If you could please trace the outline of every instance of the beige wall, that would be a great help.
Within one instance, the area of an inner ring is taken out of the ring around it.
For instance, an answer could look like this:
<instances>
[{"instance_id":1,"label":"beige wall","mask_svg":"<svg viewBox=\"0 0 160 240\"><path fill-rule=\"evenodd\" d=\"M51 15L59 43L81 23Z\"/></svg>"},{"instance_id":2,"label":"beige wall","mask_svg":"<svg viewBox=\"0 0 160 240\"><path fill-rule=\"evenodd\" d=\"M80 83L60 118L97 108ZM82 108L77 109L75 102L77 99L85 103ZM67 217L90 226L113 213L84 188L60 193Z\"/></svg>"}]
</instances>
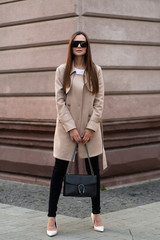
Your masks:
<instances>
[{"instance_id":1,"label":"beige wall","mask_svg":"<svg viewBox=\"0 0 160 240\"><path fill-rule=\"evenodd\" d=\"M10 173L31 175L41 177L46 177L50 176L54 160L52 156L52 145L56 114L54 100L54 80L55 70L58 65L65 62L66 58L68 41L72 33L78 30L86 32L90 39L94 61L102 67L104 76L105 88L105 107L103 117L106 153L108 158L109 168L101 174L109 184L113 184L114 175L121 177L125 175L132 176L135 181L134 174L139 174L135 179L144 179L150 171L151 177L158 176L160 165L160 150L158 151L160 132L160 6L159 0L136 0L132 1L124 0L66 0L42 0L6 1L0 0L0 7L0 135L0 170L3 177ZM150 157L145 149L150 149ZM130 160L130 152L135 156ZM129 181L127 177L125 181Z\"/></svg>"}]
</instances>

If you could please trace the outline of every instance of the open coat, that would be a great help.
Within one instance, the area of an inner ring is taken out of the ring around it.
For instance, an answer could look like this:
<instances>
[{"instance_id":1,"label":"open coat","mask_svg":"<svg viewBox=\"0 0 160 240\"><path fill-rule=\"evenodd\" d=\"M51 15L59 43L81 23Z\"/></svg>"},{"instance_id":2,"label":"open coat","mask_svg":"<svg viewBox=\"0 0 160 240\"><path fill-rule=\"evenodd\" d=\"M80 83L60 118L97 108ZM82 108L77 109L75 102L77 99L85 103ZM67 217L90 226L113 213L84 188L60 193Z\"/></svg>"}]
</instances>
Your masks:
<instances>
[{"instance_id":1,"label":"open coat","mask_svg":"<svg viewBox=\"0 0 160 240\"><path fill-rule=\"evenodd\" d=\"M101 127L101 122L103 109L104 99L104 87L102 71L100 66L96 65L97 74L99 83L99 92L96 94L92 94L92 89L90 89L87 80L86 73L84 73L84 76L77 74L75 70L73 64L70 75L71 79L71 83L70 87L66 89L66 93L63 92L63 77L65 68L65 64L61 64L56 70L55 83L55 97L57 113L56 127L55 131L54 140L54 157L59 159L66 160L70 161L71 159L75 144L70 138L69 131L76 128L81 136L86 128L91 129L94 131L93 137L87 144L89 155L91 157L99 155L103 153L103 168L107 167L107 165L104 151L102 134ZM83 143L78 143L78 153L80 158L87 158L87 157Z\"/></svg>"}]
</instances>

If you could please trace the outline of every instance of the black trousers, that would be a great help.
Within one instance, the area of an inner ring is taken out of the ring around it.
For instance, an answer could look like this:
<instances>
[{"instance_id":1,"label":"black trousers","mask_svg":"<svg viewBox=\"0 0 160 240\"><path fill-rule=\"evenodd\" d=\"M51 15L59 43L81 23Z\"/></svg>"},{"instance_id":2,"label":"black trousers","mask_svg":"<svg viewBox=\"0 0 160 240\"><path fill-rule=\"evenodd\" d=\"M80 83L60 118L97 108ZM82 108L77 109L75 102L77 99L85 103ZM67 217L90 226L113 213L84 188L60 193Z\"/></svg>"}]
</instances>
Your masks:
<instances>
[{"instance_id":1,"label":"black trousers","mask_svg":"<svg viewBox=\"0 0 160 240\"><path fill-rule=\"evenodd\" d=\"M50 187L49 205L48 212L48 217L56 217L56 214L59 197L61 192L62 184L68 165L69 162L64 160L56 159L55 162L55 166L54 166L51 180ZM91 198L92 202L92 213L95 214L99 214L100 212L100 182L99 165L98 156L96 156L90 158L92 167L95 175L97 175L97 194L95 197ZM91 174L89 166L88 159L85 159L85 164L87 173L90 174Z\"/></svg>"}]
</instances>

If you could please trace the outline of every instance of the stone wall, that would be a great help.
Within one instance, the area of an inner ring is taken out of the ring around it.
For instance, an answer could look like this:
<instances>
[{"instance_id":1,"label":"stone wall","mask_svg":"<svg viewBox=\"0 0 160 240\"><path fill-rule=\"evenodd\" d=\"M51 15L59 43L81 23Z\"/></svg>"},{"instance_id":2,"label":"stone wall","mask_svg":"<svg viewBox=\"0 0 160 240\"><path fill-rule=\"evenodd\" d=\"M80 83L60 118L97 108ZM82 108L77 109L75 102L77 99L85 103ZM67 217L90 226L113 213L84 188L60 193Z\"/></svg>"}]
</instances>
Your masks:
<instances>
[{"instance_id":1,"label":"stone wall","mask_svg":"<svg viewBox=\"0 0 160 240\"><path fill-rule=\"evenodd\" d=\"M0 7L0 139L0 177L3 178L42 183L51 176L54 160L52 156L53 137L55 126L56 114L54 100L54 77L56 67L65 62L66 58L68 41L74 31L82 30L87 33L90 39L93 57L94 61L102 67L104 76L105 88L105 107L103 117L105 147L109 168L105 171L101 171L102 183L111 185L160 177L160 46L160 0L136 0L132 1L124 0L65 0L36 0L6 1L0 0ZM79 171L85 167L80 164Z\"/></svg>"}]
</instances>

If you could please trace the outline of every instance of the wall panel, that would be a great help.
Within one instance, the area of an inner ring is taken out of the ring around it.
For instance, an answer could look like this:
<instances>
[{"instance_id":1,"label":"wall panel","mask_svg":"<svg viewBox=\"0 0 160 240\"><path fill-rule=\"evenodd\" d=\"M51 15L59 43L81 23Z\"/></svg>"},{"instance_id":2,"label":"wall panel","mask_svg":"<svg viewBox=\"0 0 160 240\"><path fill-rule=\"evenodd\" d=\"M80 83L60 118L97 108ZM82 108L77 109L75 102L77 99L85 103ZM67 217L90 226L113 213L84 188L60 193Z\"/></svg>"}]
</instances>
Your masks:
<instances>
[{"instance_id":1,"label":"wall panel","mask_svg":"<svg viewBox=\"0 0 160 240\"><path fill-rule=\"evenodd\" d=\"M156 94L160 92L160 83L159 79L160 75L160 70L103 70L103 75L105 86L105 95L124 94L147 94L151 93L151 94L155 93ZM0 96L31 95L55 95L54 89L55 75L55 71L45 71L43 72L33 72L0 74Z\"/></svg>"},{"instance_id":2,"label":"wall panel","mask_svg":"<svg viewBox=\"0 0 160 240\"><path fill-rule=\"evenodd\" d=\"M55 72L53 71L47 71L43 72L37 72L17 73L12 73L0 74L0 96L9 96L22 95L20 96L27 95L54 95L54 84Z\"/></svg>"},{"instance_id":3,"label":"wall panel","mask_svg":"<svg viewBox=\"0 0 160 240\"><path fill-rule=\"evenodd\" d=\"M145 95L113 95L105 96L105 106L103 116L104 120L115 120L134 119L138 119L156 117L160 117L160 94L153 94ZM28 97L0 97L0 113L1 119L5 118L8 119L43 120L47 121L48 120L52 120L56 118L56 113L54 97L47 96L41 97L35 97L30 96Z\"/></svg>"},{"instance_id":4,"label":"wall panel","mask_svg":"<svg viewBox=\"0 0 160 240\"><path fill-rule=\"evenodd\" d=\"M160 69L160 47L149 46L138 46L134 45L132 46L128 45L100 44L93 44L92 46L93 56L95 60L96 63L106 68L128 68L133 69L131 68L138 69L144 68L149 69ZM144 59L144 55L145 57L145 62Z\"/></svg>"},{"instance_id":5,"label":"wall panel","mask_svg":"<svg viewBox=\"0 0 160 240\"><path fill-rule=\"evenodd\" d=\"M141 44L160 45L160 40L159 42L160 36L159 23L142 21L138 21L119 19L100 18L96 17L84 17L82 18L83 26L83 31L88 33L89 36L92 41L100 42L113 43L137 44Z\"/></svg>"},{"instance_id":6,"label":"wall panel","mask_svg":"<svg viewBox=\"0 0 160 240\"><path fill-rule=\"evenodd\" d=\"M98 16L105 17L123 18L130 19L142 19L153 21L159 21L160 19L160 11L159 13L160 6L160 2L157 0L135 0L131 2L132 1L124 0L111 0L113 1L107 0L98 0L100 1L94 0L83 0L82 9L83 16L84 15Z\"/></svg>"},{"instance_id":7,"label":"wall panel","mask_svg":"<svg viewBox=\"0 0 160 240\"><path fill-rule=\"evenodd\" d=\"M68 42L68 40L71 35L74 31L76 27L78 18L66 18L68 19L63 19L55 20L40 22L32 23L21 25L17 25L4 28L0 28L0 48L3 49L15 48L24 47L38 46L42 45L55 44L63 42Z\"/></svg>"},{"instance_id":8,"label":"wall panel","mask_svg":"<svg viewBox=\"0 0 160 240\"><path fill-rule=\"evenodd\" d=\"M141 94L141 93L145 94L152 93L160 93L160 71L158 70L103 70L103 73L105 85L105 90L106 94L132 94L136 93Z\"/></svg>"},{"instance_id":9,"label":"wall panel","mask_svg":"<svg viewBox=\"0 0 160 240\"><path fill-rule=\"evenodd\" d=\"M160 47L150 46L151 47L143 46L118 45L110 44L111 45L103 44L92 44L93 58L95 62L105 68L120 68L151 69L160 69ZM1 63L0 68L0 72L4 72L34 70L50 70L50 69L54 70L57 66L66 61L67 49L67 45L58 45L56 46L51 46L25 49L21 49L2 51L0 57L0 61ZM145 55L145 61L143 60Z\"/></svg>"},{"instance_id":10,"label":"wall panel","mask_svg":"<svg viewBox=\"0 0 160 240\"><path fill-rule=\"evenodd\" d=\"M69 0L65 1L61 0L28 0L26 1L20 1L1 5L0 8L0 26L12 25L24 23L28 22L32 22L46 20L50 19L63 18L77 15L76 11L75 2L74 0Z\"/></svg>"},{"instance_id":11,"label":"wall panel","mask_svg":"<svg viewBox=\"0 0 160 240\"><path fill-rule=\"evenodd\" d=\"M136 119L142 118L140 119L142 119L154 117L160 117L160 95L158 94L153 94L155 95L149 94L151 95L120 95L106 96L105 98L105 102L104 119L115 121L113 120Z\"/></svg>"},{"instance_id":12,"label":"wall panel","mask_svg":"<svg viewBox=\"0 0 160 240\"><path fill-rule=\"evenodd\" d=\"M24 1L26 0L0 0L0 4L7 4L13 2Z\"/></svg>"},{"instance_id":13,"label":"wall panel","mask_svg":"<svg viewBox=\"0 0 160 240\"><path fill-rule=\"evenodd\" d=\"M56 113L55 106L54 97L49 97L46 96L42 97L1 97L0 100L0 119L12 119L31 120L35 120L39 121L40 120L44 121L42 120L48 121L46 120L53 121L56 117Z\"/></svg>"},{"instance_id":14,"label":"wall panel","mask_svg":"<svg viewBox=\"0 0 160 240\"><path fill-rule=\"evenodd\" d=\"M27 175L37 175L43 177L50 176L52 172L53 158L53 154L51 150L46 151L42 149L31 149L17 147L1 146L0 145L1 159L2 159L0 167L0 171L7 172L9 171L15 173L19 172L20 173ZM18 163L20 162L21 164Z\"/></svg>"},{"instance_id":15,"label":"wall panel","mask_svg":"<svg viewBox=\"0 0 160 240\"><path fill-rule=\"evenodd\" d=\"M67 45L59 45L55 46L37 47L33 48L19 49L10 50L2 51L0 57L0 62L3 62L0 66L0 72L24 71L45 70L55 70L56 67L66 61L67 47Z\"/></svg>"},{"instance_id":16,"label":"wall panel","mask_svg":"<svg viewBox=\"0 0 160 240\"><path fill-rule=\"evenodd\" d=\"M147 171L155 170L160 168L159 154L159 150L160 144L152 144L148 145L146 146L148 147L142 146L136 146L131 148L108 150L107 154L109 167L104 175L106 178L106 175L110 176L121 175L125 174L124 175L128 172L132 173L139 172L143 169L144 172Z\"/></svg>"}]
</instances>

